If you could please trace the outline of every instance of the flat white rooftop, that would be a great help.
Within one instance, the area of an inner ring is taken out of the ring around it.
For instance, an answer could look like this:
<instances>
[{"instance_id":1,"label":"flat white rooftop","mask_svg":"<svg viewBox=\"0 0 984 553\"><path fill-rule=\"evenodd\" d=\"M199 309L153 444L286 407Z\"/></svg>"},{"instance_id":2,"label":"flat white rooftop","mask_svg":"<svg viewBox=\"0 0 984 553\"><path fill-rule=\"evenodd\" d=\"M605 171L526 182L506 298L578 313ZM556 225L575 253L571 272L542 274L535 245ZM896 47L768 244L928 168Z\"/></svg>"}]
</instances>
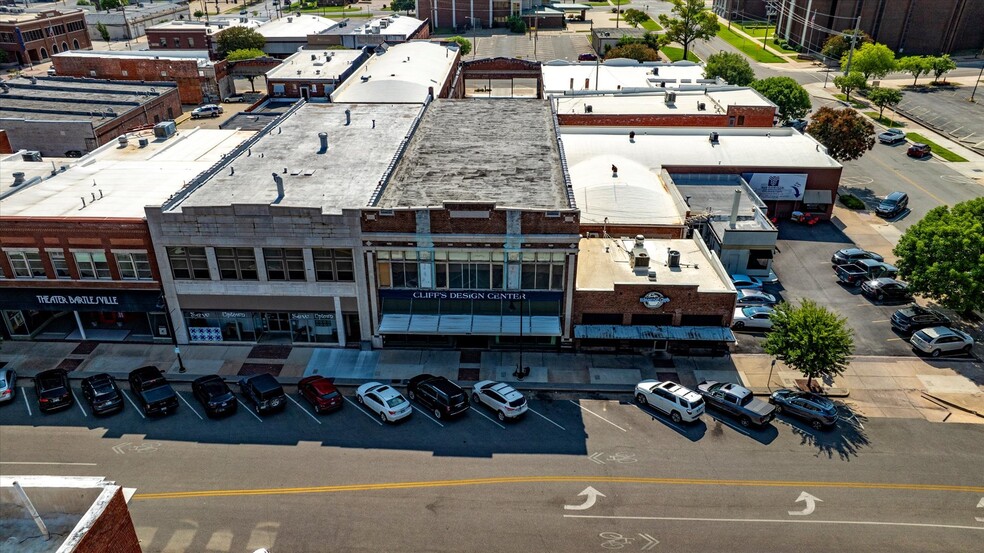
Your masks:
<instances>
[{"instance_id":1,"label":"flat white rooftop","mask_svg":"<svg viewBox=\"0 0 984 553\"><path fill-rule=\"evenodd\" d=\"M650 89L661 88L661 83L668 87L672 88L687 84L697 84L704 76L704 66L687 61L681 61L673 63L655 62L640 63L633 60L609 60L601 63L591 62L573 62L562 60L554 60L543 64L542 68L543 88L547 95L562 95L566 92L577 91L615 91L621 89Z\"/></svg>"},{"instance_id":2,"label":"flat white rooftop","mask_svg":"<svg viewBox=\"0 0 984 553\"><path fill-rule=\"evenodd\" d=\"M179 132L167 140L155 139L149 131L139 135L150 139L149 146L139 148L137 135L131 134L127 147L120 147L116 141L106 145L91 153L65 172L18 191L0 201L0 214L5 217L141 218L145 217L144 206L160 205L197 175L213 165L254 133L247 131L193 129Z\"/></svg>"},{"instance_id":3,"label":"flat white rooftop","mask_svg":"<svg viewBox=\"0 0 984 553\"><path fill-rule=\"evenodd\" d=\"M300 38L319 33L335 26L338 22L328 18L308 14L296 15L286 15L262 24L256 30L267 39Z\"/></svg>"},{"instance_id":4,"label":"flat white rooftop","mask_svg":"<svg viewBox=\"0 0 984 553\"><path fill-rule=\"evenodd\" d=\"M555 97L558 114L586 114L585 106L591 106L592 114L639 114L678 115L717 115L727 113L728 106L776 107L774 104L750 88L712 85L693 89L682 88L674 91L676 98L672 103L666 103L666 89L645 93L629 94L559 96ZM699 109L699 104L703 104L705 109Z\"/></svg>"},{"instance_id":5,"label":"flat white rooftop","mask_svg":"<svg viewBox=\"0 0 984 553\"><path fill-rule=\"evenodd\" d=\"M336 90L331 94L332 102L355 103L421 103L426 99L429 88L433 88L436 97L455 67L458 49L427 41L416 41L389 46L383 54L375 54Z\"/></svg>"},{"instance_id":6,"label":"flat white rooftop","mask_svg":"<svg viewBox=\"0 0 984 553\"><path fill-rule=\"evenodd\" d=\"M148 31L160 30L175 31L200 31L204 29L207 34L213 34L234 26L241 26L256 29L263 23L261 21L249 19L230 19L214 19L208 22L181 20L173 20L164 22L147 28Z\"/></svg>"},{"instance_id":7,"label":"flat white rooftop","mask_svg":"<svg viewBox=\"0 0 984 553\"><path fill-rule=\"evenodd\" d=\"M351 20L349 25L344 27L335 27L320 34L347 35L378 35L406 37L419 28L424 22L416 18L403 15L394 14L387 17L376 18L357 25L352 24L358 20ZM386 26L381 25L385 20Z\"/></svg>"},{"instance_id":8,"label":"flat white rooftop","mask_svg":"<svg viewBox=\"0 0 984 553\"><path fill-rule=\"evenodd\" d=\"M589 290L609 291L614 289L616 284L663 285L696 285L701 292L715 291L724 292L730 291L730 282L725 282L706 249L696 242L699 238L693 239L645 239L645 247L650 259L648 269L632 269L629 254L635 244L633 239L584 238L579 241L579 247L576 280L576 289L580 291ZM680 255L680 267L668 268L667 263L669 250L679 251ZM652 281L648 277L649 270L656 270L656 280Z\"/></svg>"},{"instance_id":9,"label":"flat white rooftop","mask_svg":"<svg viewBox=\"0 0 984 553\"><path fill-rule=\"evenodd\" d=\"M158 49L154 50L115 50L111 51L103 50L96 51L90 50L72 50L51 55L52 58L69 57L80 57L102 59L127 59L140 58L176 60L191 59L209 59L209 54L207 50L173 50Z\"/></svg>"},{"instance_id":10,"label":"flat white rooftop","mask_svg":"<svg viewBox=\"0 0 984 553\"><path fill-rule=\"evenodd\" d=\"M360 50L301 50L285 59L283 63L267 72L266 78L278 80L300 80L309 81L313 79L323 79L334 80L350 68L363 54Z\"/></svg>"}]
</instances>

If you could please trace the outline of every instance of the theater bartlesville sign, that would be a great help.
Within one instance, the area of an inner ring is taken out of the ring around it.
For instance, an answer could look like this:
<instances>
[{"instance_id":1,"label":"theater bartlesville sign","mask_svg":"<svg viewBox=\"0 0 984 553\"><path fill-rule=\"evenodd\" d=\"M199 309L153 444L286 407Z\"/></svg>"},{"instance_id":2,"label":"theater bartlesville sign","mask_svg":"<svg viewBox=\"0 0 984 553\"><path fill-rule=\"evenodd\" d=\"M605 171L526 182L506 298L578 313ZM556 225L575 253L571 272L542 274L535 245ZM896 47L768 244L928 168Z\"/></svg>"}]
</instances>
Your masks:
<instances>
[{"instance_id":1,"label":"theater bartlesville sign","mask_svg":"<svg viewBox=\"0 0 984 553\"><path fill-rule=\"evenodd\" d=\"M11 288L0 287L0 309L17 310L59 311L64 310L95 312L103 311L130 312L163 312L160 290L107 290L52 288Z\"/></svg>"}]
</instances>

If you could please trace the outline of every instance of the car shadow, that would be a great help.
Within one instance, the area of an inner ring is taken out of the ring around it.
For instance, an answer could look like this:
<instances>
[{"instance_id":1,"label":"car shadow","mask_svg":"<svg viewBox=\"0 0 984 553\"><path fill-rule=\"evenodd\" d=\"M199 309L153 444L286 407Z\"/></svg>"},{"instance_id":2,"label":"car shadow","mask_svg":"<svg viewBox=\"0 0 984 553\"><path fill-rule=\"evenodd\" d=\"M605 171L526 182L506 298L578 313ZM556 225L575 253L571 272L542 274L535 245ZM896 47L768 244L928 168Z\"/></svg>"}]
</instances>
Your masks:
<instances>
[{"instance_id":1,"label":"car shadow","mask_svg":"<svg viewBox=\"0 0 984 553\"><path fill-rule=\"evenodd\" d=\"M693 442L696 442L703 438L707 430L706 424L700 419L691 423L683 422L678 424L673 422L667 417L652 407L647 405L642 405L636 402L632 402L636 407L650 417L654 421L660 422L665 426Z\"/></svg>"},{"instance_id":2,"label":"car shadow","mask_svg":"<svg viewBox=\"0 0 984 553\"><path fill-rule=\"evenodd\" d=\"M738 421L730 418L726 414L709 410L704 414L712 419L714 423L708 427L710 428L708 435L713 438L723 436L724 432L724 427L729 427L733 430L754 440L763 445L769 445L780 435L774 425L770 424L759 427L754 426L746 428L742 426Z\"/></svg>"},{"instance_id":3,"label":"car shadow","mask_svg":"<svg viewBox=\"0 0 984 553\"><path fill-rule=\"evenodd\" d=\"M911 210L908 208L904 209L904 210L892 217L879 217L885 221L891 223L899 221L903 219L911 213Z\"/></svg>"},{"instance_id":4,"label":"car shadow","mask_svg":"<svg viewBox=\"0 0 984 553\"><path fill-rule=\"evenodd\" d=\"M805 421L793 416L785 415L776 420L800 438L801 445L817 448L817 456L846 461L858 456L862 449L871 445L863 425L868 419L854 412L846 405L838 402L838 410L841 417L836 426L828 429L820 430L815 430Z\"/></svg>"},{"instance_id":5,"label":"car shadow","mask_svg":"<svg viewBox=\"0 0 984 553\"><path fill-rule=\"evenodd\" d=\"M790 221L778 221L778 240L802 241L853 244L853 241L837 226L829 221L821 221L813 225L797 223Z\"/></svg>"}]
</instances>

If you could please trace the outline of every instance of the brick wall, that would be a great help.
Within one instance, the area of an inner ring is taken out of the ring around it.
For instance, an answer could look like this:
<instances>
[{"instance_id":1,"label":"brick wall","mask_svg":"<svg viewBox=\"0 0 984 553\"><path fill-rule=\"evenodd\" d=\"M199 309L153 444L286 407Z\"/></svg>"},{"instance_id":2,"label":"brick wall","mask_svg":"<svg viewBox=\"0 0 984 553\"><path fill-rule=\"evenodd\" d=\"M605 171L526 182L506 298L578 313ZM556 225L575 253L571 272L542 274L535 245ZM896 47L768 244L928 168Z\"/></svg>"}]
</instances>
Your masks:
<instances>
[{"instance_id":1,"label":"brick wall","mask_svg":"<svg viewBox=\"0 0 984 553\"><path fill-rule=\"evenodd\" d=\"M733 317L736 294L728 292L719 292L705 293L699 292L697 286L683 286L661 285L654 283L641 283L639 284L615 284L614 291L575 291L573 298L573 324L582 324L582 317L586 313L622 314L622 325L630 325L633 314L673 314L674 320L673 325L679 325L682 315L712 315L721 317L721 326L730 326ZM641 296L653 291L659 291L671 300L660 309L649 309L640 302Z\"/></svg>"},{"instance_id":2,"label":"brick wall","mask_svg":"<svg viewBox=\"0 0 984 553\"><path fill-rule=\"evenodd\" d=\"M558 121L563 126L601 126L634 127L755 127L773 127L776 108L769 106L733 106L728 106L726 115L710 112L680 115L656 114L558 114Z\"/></svg>"},{"instance_id":3,"label":"brick wall","mask_svg":"<svg viewBox=\"0 0 984 553\"><path fill-rule=\"evenodd\" d=\"M162 121L174 119L182 114L181 101L177 87L170 90L163 92L159 96L128 112L96 128L97 141L99 145L105 144L115 139L120 135L142 126L155 124Z\"/></svg>"},{"instance_id":4,"label":"brick wall","mask_svg":"<svg viewBox=\"0 0 984 553\"><path fill-rule=\"evenodd\" d=\"M173 29L147 30L148 47L152 50L158 49L179 50L208 50L211 58L216 61L218 57L213 44L213 40L216 35L208 36L203 27L177 30ZM161 39L165 39L165 44L161 44Z\"/></svg>"},{"instance_id":5,"label":"brick wall","mask_svg":"<svg viewBox=\"0 0 984 553\"><path fill-rule=\"evenodd\" d=\"M109 551L116 553L140 553L141 549L127 505L120 487L116 492L99 517L94 522L73 550L74 553L103 553Z\"/></svg>"},{"instance_id":6,"label":"brick wall","mask_svg":"<svg viewBox=\"0 0 984 553\"><path fill-rule=\"evenodd\" d=\"M8 136L6 130L0 128L0 154L7 154L14 153Z\"/></svg>"},{"instance_id":7,"label":"brick wall","mask_svg":"<svg viewBox=\"0 0 984 553\"><path fill-rule=\"evenodd\" d=\"M620 225L587 223L580 226L580 230L582 234L590 232L599 234L599 236L605 231L611 236L616 237L627 236L632 237L641 234L649 238L674 239L681 239L686 237L686 227L682 225L630 225L626 224Z\"/></svg>"},{"instance_id":8,"label":"brick wall","mask_svg":"<svg viewBox=\"0 0 984 553\"><path fill-rule=\"evenodd\" d=\"M133 81L174 81L177 85L181 104L200 104L203 100L203 90L219 90L218 83L209 77L200 77L198 73L198 62L193 59L163 59L141 58L128 59L118 58L97 58L86 56L58 56L52 59L58 76L93 78Z\"/></svg>"}]
</instances>

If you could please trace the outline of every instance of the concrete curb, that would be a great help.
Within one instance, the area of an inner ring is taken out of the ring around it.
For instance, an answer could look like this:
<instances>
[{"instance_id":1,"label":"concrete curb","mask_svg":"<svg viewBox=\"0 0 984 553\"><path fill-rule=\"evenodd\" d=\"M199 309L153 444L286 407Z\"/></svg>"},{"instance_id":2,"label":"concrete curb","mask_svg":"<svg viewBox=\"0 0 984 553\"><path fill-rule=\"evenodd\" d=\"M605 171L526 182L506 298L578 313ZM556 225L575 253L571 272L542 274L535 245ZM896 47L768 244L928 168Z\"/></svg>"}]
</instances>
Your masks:
<instances>
[{"instance_id":1,"label":"concrete curb","mask_svg":"<svg viewBox=\"0 0 984 553\"><path fill-rule=\"evenodd\" d=\"M984 412L961 405L958 403L941 398L927 392L922 392L921 395L932 402L945 405L952 408L984 418Z\"/></svg>"}]
</instances>

